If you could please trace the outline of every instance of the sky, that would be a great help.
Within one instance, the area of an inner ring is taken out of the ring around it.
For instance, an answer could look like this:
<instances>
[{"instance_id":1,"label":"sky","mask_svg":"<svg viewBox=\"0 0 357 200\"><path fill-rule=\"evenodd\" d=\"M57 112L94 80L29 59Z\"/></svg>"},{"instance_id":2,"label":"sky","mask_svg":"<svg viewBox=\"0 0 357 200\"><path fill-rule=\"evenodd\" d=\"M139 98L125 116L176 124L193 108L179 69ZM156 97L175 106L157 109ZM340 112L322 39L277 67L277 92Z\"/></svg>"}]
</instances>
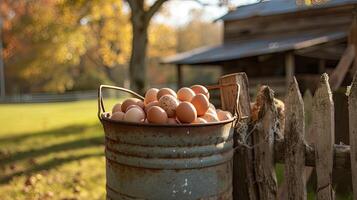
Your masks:
<instances>
[{"instance_id":1,"label":"sky","mask_svg":"<svg viewBox=\"0 0 357 200\"><path fill-rule=\"evenodd\" d=\"M227 13L227 7L221 7L217 6L218 0L199 0L202 2L211 5L204 6L194 0L170 0L164 4L165 13L156 15L153 20L157 22L164 23L174 26L180 26L190 21L190 11L193 9L198 9L203 10L203 15L204 19L208 21L212 21L222 16ZM230 0L230 3L235 6L249 4L257 2L257 0Z\"/></svg>"}]
</instances>

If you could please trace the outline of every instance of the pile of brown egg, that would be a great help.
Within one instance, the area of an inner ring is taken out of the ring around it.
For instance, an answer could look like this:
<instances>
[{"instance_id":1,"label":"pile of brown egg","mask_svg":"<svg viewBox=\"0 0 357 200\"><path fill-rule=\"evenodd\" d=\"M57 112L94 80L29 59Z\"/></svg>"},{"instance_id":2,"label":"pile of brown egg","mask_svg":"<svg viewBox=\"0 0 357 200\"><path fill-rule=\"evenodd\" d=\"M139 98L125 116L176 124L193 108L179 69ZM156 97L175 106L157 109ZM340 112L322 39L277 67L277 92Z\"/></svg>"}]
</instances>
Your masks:
<instances>
[{"instance_id":1,"label":"pile of brown egg","mask_svg":"<svg viewBox=\"0 0 357 200\"><path fill-rule=\"evenodd\" d=\"M233 118L230 112L217 109L209 101L210 96L207 88L201 85L194 85L189 88L187 87L183 87L176 92L169 88L164 88L160 89L152 88L146 92L144 101L136 98L130 98L123 101L122 104L118 103L112 109L112 113L109 117L113 120L132 122L159 124L197 124L217 122L227 120Z\"/></svg>"}]
</instances>

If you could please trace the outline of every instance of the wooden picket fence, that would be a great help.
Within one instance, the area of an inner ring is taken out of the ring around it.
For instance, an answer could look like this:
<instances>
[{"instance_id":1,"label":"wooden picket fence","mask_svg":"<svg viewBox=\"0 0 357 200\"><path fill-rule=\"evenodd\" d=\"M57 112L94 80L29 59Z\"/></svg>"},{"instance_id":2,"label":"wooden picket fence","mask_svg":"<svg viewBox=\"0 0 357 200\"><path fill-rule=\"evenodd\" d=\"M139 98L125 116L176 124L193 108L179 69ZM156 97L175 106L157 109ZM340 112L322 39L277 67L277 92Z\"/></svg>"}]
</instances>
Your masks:
<instances>
[{"instance_id":1,"label":"wooden picket fence","mask_svg":"<svg viewBox=\"0 0 357 200\"><path fill-rule=\"evenodd\" d=\"M334 140L335 136L334 104L327 73L322 75L318 88L313 98L312 107L311 131L316 137L314 144L307 144L305 136L305 120L304 103L295 77L289 87L285 101L285 118L282 119L278 112L274 99L274 92L267 86L262 86L256 98L257 113L251 113L248 79L245 73L238 73L225 76L220 79L220 84L238 83L241 87L221 87L221 100L223 109L240 113L234 141L236 150L233 161L233 199L264 200L278 199L278 186L275 171L275 163L284 163L284 181L286 185L286 199L307 199L307 193L305 171L306 166L315 167L317 178L317 187L316 191L317 199L322 200L336 199L332 185L332 170L336 168L352 170L353 198L357 200L357 74L355 76L348 95L349 101L349 129L350 145L336 145ZM239 94L238 100L234 97Z\"/></svg>"}]
</instances>

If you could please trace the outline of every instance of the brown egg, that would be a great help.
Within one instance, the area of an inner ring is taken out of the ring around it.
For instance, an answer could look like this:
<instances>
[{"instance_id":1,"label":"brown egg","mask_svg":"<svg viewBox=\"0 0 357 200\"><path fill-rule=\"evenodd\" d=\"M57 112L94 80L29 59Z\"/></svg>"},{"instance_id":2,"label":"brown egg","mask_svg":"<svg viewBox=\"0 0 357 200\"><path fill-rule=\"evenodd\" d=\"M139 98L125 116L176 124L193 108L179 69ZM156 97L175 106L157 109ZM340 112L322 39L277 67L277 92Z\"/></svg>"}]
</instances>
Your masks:
<instances>
[{"instance_id":1,"label":"brown egg","mask_svg":"<svg viewBox=\"0 0 357 200\"><path fill-rule=\"evenodd\" d=\"M132 108L137 108L141 110L143 110L141 107L136 104L135 105L131 105L128 107L127 108L125 111L126 112Z\"/></svg>"},{"instance_id":2,"label":"brown egg","mask_svg":"<svg viewBox=\"0 0 357 200\"><path fill-rule=\"evenodd\" d=\"M167 95L171 95L175 97L176 98L177 98L177 94L172 89L168 88L162 88L162 90L161 88L157 94L157 99L159 100L162 96Z\"/></svg>"},{"instance_id":3,"label":"brown egg","mask_svg":"<svg viewBox=\"0 0 357 200\"><path fill-rule=\"evenodd\" d=\"M134 107L130 109L125 113L124 117L124 121L133 122L140 122L145 119L145 114L143 110L139 108Z\"/></svg>"},{"instance_id":4,"label":"brown egg","mask_svg":"<svg viewBox=\"0 0 357 200\"><path fill-rule=\"evenodd\" d=\"M145 95L145 99L144 101L145 105L149 104L151 102L159 100L157 98L157 93L160 91L156 88L152 88L148 90L147 91Z\"/></svg>"},{"instance_id":5,"label":"brown egg","mask_svg":"<svg viewBox=\"0 0 357 200\"><path fill-rule=\"evenodd\" d=\"M163 95L159 100L159 106L164 109L168 116L169 117L174 117L175 115L175 111L177 107L179 104L178 100L174 97L170 95Z\"/></svg>"},{"instance_id":6,"label":"brown egg","mask_svg":"<svg viewBox=\"0 0 357 200\"><path fill-rule=\"evenodd\" d=\"M179 124L176 119L177 118L168 118L167 123L168 124Z\"/></svg>"},{"instance_id":7,"label":"brown egg","mask_svg":"<svg viewBox=\"0 0 357 200\"><path fill-rule=\"evenodd\" d=\"M195 92L196 96L198 94L204 94L207 98L208 100L210 96L209 93L209 92L207 88L201 85L193 85L192 87L191 85L191 89Z\"/></svg>"},{"instance_id":8,"label":"brown egg","mask_svg":"<svg viewBox=\"0 0 357 200\"><path fill-rule=\"evenodd\" d=\"M176 115L179 121L183 123L191 123L196 120L197 114L197 112L194 106L189 102L181 102L176 109Z\"/></svg>"},{"instance_id":9,"label":"brown egg","mask_svg":"<svg viewBox=\"0 0 357 200\"><path fill-rule=\"evenodd\" d=\"M138 106L142 108L140 109L144 109L145 105L144 107L144 102L141 100L140 99L137 103Z\"/></svg>"},{"instance_id":10,"label":"brown egg","mask_svg":"<svg viewBox=\"0 0 357 200\"><path fill-rule=\"evenodd\" d=\"M198 117L199 116L201 116L205 114L209 108L209 102L207 98L204 94L198 94L194 97L193 98L191 102L194 106L196 109Z\"/></svg>"},{"instance_id":11,"label":"brown egg","mask_svg":"<svg viewBox=\"0 0 357 200\"><path fill-rule=\"evenodd\" d=\"M232 116L230 112L226 111L219 110L217 113L218 119L221 121L228 120L232 118Z\"/></svg>"},{"instance_id":12,"label":"brown egg","mask_svg":"<svg viewBox=\"0 0 357 200\"><path fill-rule=\"evenodd\" d=\"M204 119L200 117L199 117L193 122L191 123L196 124L203 124L208 122Z\"/></svg>"},{"instance_id":13,"label":"brown egg","mask_svg":"<svg viewBox=\"0 0 357 200\"><path fill-rule=\"evenodd\" d=\"M191 102L192 99L195 95L194 91L191 89L187 87L182 87L184 88L179 89L177 93L177 98L181 101L186 101Z\"/></svg>"},{"instance_id":14,"label":"brown egg","mask_svg":"<svg viewBox=\"0 0 357 200\"><path fill-rule=\"evenodd\" d=\"M145 106L145 112L147 113L149 108L151 108L153 106L159 106L159 102L157 101L153 101L151 102Z\"/></svg>"},{"instance_id":15,"label":"brown egg","mask_svg":"<svg viewBox=\"0 0 357 200\"><path fill-rule=\"evenodd\" d=\"M147 115L147 119L149 123L162 124L166 124L168 119L167 113L161 107L157 106L153 106L148 110Z\"/></svg>"},{"instance_id":16,"label":"brown egg","mask_svg":"<svg viewBox=\"0 0 357 200\"><path fill-rule=\"evenodd\" d=\"M201 117L206 120L208 123L211 122L218 122L219 120L217 116L209 113L207 113Z\"/></svg>"},{"instance_id":17,"label":"brown egg","mask_svg":"<svg viewBox=\"0 0 357 200\"><path fill-rule=\"evenodd\" d=\"M125 113L120 111L113 113L110 118L110 119L120 121L124 120L124 117Z\"/></svg>"},{"instance_id":18,"label":"brown egg","mask_svg":"<svg viewBox=\"0 0 357 200\"><path fill-rule=\"evenodd\" d=\"M138 105L138 101L139 102L142 100L135 98L130 98L128 99L127 99L122 103L121 108L122 111L126 111L129 106L132 105ZM139 106L141 107L140 104Z\"/></svg>"},{"instance_id":19,"label":"brown egg","mask_svg":"<svg viewBox=\"0 0 357 200\"><path fill-rule=\"evenodd\" d=\"M121 105L122 104L118 103L114 105L112 109L112 113L119 112L123 111L121 109Z\"/></svg>"}]
</instances>

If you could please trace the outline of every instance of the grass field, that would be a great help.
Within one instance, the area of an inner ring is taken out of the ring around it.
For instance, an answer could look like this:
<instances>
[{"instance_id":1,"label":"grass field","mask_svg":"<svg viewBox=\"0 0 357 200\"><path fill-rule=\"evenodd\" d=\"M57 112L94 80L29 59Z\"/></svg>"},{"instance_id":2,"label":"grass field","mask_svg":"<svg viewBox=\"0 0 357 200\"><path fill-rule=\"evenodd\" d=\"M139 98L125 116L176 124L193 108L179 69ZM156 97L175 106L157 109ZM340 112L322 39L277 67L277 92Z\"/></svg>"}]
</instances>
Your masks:
<instances>
[{"instance_id":1,"label":"grass field","mask_svg":"<svg viewBox=\"0 0 357 200\"><path fill-rule=\"evenodd\" d=\"M102 128L96 116L97 106L95 100L63 103L35 104L0 104L0 200L30 199L32 200L41 199L105 199L105 168L104 149L103 142L104 140ZM114 103L112 99L109 103Z\"/></svg>"},{"instance_id":2,"label":"grass field","mask_svg":"<svg viewBox=\"0 0 357 200\"><path fill-rule=\"evenodd\" d=\"M105 199L105 169L104 148L103 144L104 140L102 128L96 115L97 109L96 100L75 102L39 104L0 104L0 200L44 200L48 199L61 200L88 200ZM283 175L283 165L277 165L277 182L281 182ZM112 106L115 100L106 101L107 109ZM308 199L315 199L314 194L311 190L308 194ZM353 199L350 197L339 197L336 199Z\"/></svg>"}]
</instances>

